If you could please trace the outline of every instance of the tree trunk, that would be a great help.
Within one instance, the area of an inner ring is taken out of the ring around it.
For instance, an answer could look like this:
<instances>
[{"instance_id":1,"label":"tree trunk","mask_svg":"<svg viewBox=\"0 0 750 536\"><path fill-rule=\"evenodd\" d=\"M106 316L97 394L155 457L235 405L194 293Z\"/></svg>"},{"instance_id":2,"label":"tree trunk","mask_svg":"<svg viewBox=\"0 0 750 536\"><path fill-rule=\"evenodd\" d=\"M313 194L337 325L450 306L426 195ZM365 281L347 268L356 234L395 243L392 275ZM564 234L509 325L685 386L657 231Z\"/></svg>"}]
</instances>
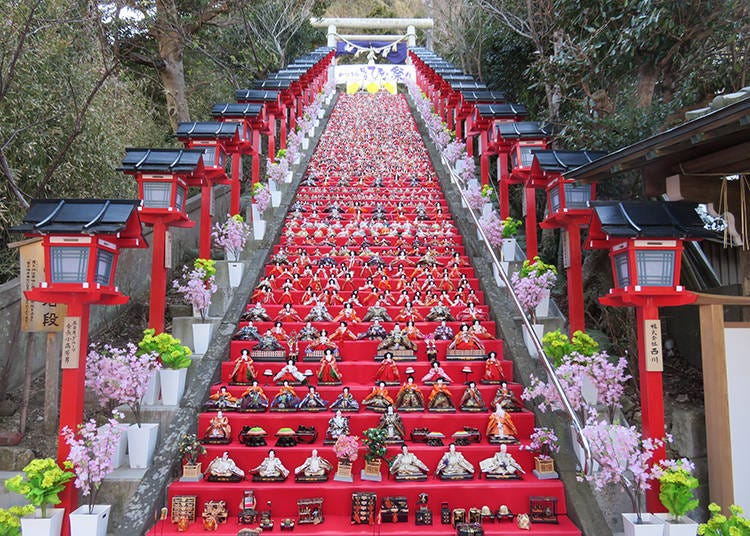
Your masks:
<instances>
[{"instance_id":1,"label":"tree trunk","mask_svg":"<svg viewBox=\"0 0 750 536\"><path fill-rule=\"evenodd\" d=\"M654 93L657 80L657 74L655 66L652 62L646 60L638 67L638 81L637 85L638 107L642 109L649 107L652 103Z\"/></svg>"},{"instance_id":2,"label":"tree trunk","mask_svg":"<svg viewBox=\"0 0 750 536\"><path fill-rule=\"evenodd\" d=\"M159 37L159 51L160 61L158 70L161 79L165 94L167 110L172 130L176 131L178 122L190 121L190 116L187 98L186 84L184 75L183 52L184 43L177 32L170 32Z\"/></svg>"},{"instance_id":3,"label":"tree trunk","mask_svg":"<svg viewBox=\"0 0 750 536\"><path fill-rule=\"evenodd\" d=\"M173 1L167 0L157 0L157 18L156 37L158 42L159 60L157 67L165 93L167 111L173 131L176 131L178 122L190 121L183 61L184 41L179 25L179 17Z\"/></svg>"}]
</instances>

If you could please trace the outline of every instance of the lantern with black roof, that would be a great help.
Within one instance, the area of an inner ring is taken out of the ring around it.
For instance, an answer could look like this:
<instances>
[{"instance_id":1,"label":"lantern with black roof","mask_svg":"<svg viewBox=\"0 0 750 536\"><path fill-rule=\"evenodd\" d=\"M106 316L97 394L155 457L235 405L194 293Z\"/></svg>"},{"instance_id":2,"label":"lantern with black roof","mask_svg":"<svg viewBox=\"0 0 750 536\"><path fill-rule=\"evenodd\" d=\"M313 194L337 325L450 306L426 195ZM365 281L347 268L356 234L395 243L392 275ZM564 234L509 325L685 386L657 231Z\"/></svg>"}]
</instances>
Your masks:
<instances>
[{"instance_id":1,"label":"lantern with black roof","mask_svg":"<svg viewBox=\"0 0 750 536\"><path fill-rule=\"evenodd\" d=\"M257 80L253 82L253 89L262 90L278 91L282 102L288 111L287 116L288 122L283 122L281 126L281 137L286 139L286 132L294 130L296 125L297 109L297 99L291 87L291 80L287 79L270 79L266 80ZM286 148L283 144L281 147Z\"/></svg>"},{"instance_id":2,"label":"lantern with black roof","mask_svg":"<svg viewBox=\"0 0 750 536\"><path fill-rule=\"evenodd\" d=\"M121 250L127 248L146 248L137 209L141 202L136 200L78 199L40 199L31 201L30 208L20 224L10 229L30 237L41 237L44 251L44 279L37 287L23 292L27 298L34 301L67 304L67 314L64 321L61 363L62 371L62 382L60 398L60 430L67 426L74 431L83 420L85 369L88 346L89 314L91 305L116 305L126 303L129 298L121 293L115 283L117 264ZM71 512L78 506L78 493L71 481L61 493L62 506ZM58 460L60 464L69 457L70 448L65 441L58 441Z\"/></svg>"},{"instance_id":3,"label":"lantern with black roof","mask_svg":"<svg viewBox=\"0 0 750 536\"><path fill-rule=\"evenodd\" d=\"M247 104L256 104L263 105L266 114L265 127L260 133L267 136L268 155L276 155L276 121L278 118L283 128L282 135L280 140L281 148L286 148L286 108L281 100L279 91L247 89L235 90L235 97L238 103Z\"/></svg>"},{"instance_id":4,"label":"lantern with black roof","mask_svg":"<svg viewBox=\"0 0 750 536\"><path fill-rule=\"evenodd\" d=\"M496 126L501 123L523 121L527 114L527 109L523 104L504 103L477 104L474 111L471 128L467 135L480 135L480 173L482 186L489 183L489 157L496 152L494 140Z\"/></svg>"},{"instance_id":5,"label":"lantern with black roof","mask_svg":"<svg viewBox=\"0 0 750 536\"><path fill-rule=\"evenodd\" d=\"M448 130L454 130L455 108L460 103L460 91L464 89L469 90L487 90L487 85L477 81L473 76L464 74L441 74L440 99L440 105L438 112L442 119L446 122Z\"/></svg>"},{"instance_id":6,"label":"lantern with black roof","mask_svg":"<svg viewBox=\"0 0 750 536\"><path fill-rule=\"evenodd\" d=\"M492 145L494 150L498 155L498 177L500 216L504 219L510 215L509 194L510 184L525 184L530 172L533 159L532 149L545 149L551 138L552 132L550 127L539 122L531 121L519 121L517 122L503 122L495 125L495 133Z\"/></svg>"},{"instance_id":7,"label":"lantern with black roof","mask_svg":"<svg viewBox=\"0 0 750 536\"><path fill-rule=\"evenodd\" d=\"M599 298L601 305L620 307L635 306L638 338L638 357L643 436L649 438L663 439L665 433L662 379L662 346L659 307L687 305L695 301L697 296L680 285L681 258L684 241L708 238L721 239L719 233L709 230L699 214L697 203L683 202L593 201L593 212L586 247L593 249L607 249L611 260L614 285L607 295ZM658 486L646 492L648 511L659 507ZM651 463L656 463L665 458L664 447L656 451Z\"/></svg>"},{"instance_id":8,"label":"lantern with black roof","mask_svg":"<svg viewBox=\"0 0 750 536\"><path fill-rule=\"evenodd\" d=\"M240 190L241 184L235 177L240 178L242 174L241 167L241 155L247 155L252 157L251 170L251 185L259 181L260 175L261 140L261 131L267 128L264 108L263 104L231 103L217 103L212 106L211 116L220 121L237 125L239 134L239 141L237 148L232 157L232 173L233 181L231 209L231 213L239 213Z\"/></svg>"},{"instance_id":9,"label":"lantern with black roof","mask_svg":"<svg viewBox=\"0 0 750 536\"><path fill-rule=\"evenodd\" d=\"M231 174L229 178L231 182L230 213L237 214L240 210L240 194L242 174L241 155L243 142L240 138L238 124L229 122L186 122L178 124L176 136L187 148L204 150L203 162L207 175L211 177L215 175L221 180L226 173L226 157L228 153L232 158Z\"/></svg>"},{"instance_id":10,"label":"lantern with black roof","mask_svg":"<svg viewBox=\"0 0 750 536\"><path fill-rule=\"evenodd\" d=\"M471 129L471 122L473 115L474 109L477 104L498 103L505 102L505 95L502 91L476 90L465 89L461 91L461 100L460 104L456 109L456 139L466 140L466 148L468 156L473 156L473 137L467 134ZM464 128L464 121L468 124Z\"/></svg>"},{"instance_id":11,"label":"lantern with black roof","mask_svg":"<svg viewBox=\"0 0 750 536\"><path fill-rule=\"evenodd\" d=\"M562 151L534 150L526 187L527 199L527 243L530 228L534 229L534 241L536 237L535 223L529 222L529 204L536 199L535 188L545 187L547 192L547 208L545 218L539 225L543 228L560 228L563 247L567 281L569 329L571 333L585 329L582 276L581 229L589 224L591 217L590 201L594 198L596 184L578 184L574 181L565 178L565 173L605 156L607 152L587 151ZM536 215L534 210L534 222L536 221Z\"/></svg>"},{"instance_id":12,"label":"lantern with black roof","mask_svg":"<svg viewBox=\"0 0 750 536\"><path fill-rule=\"evenodd\" d=\"M182 155L176 150L166 150L135 148L128 148L119 170L134 176L137 182L142 203L138 210L142 221L147 224L153 226L151 279L149 306L149 326L155 329L158 334L164 331L164 317L166 293L166 276L167 264L166 246L167 242L166 235L169 227L191 228L196 224L187 215L186 206L189 185L185 175L192 172L193 166L181 161ZM197 160L199 152L190 155L191 161Z\"/></svg>"}]
</instances>

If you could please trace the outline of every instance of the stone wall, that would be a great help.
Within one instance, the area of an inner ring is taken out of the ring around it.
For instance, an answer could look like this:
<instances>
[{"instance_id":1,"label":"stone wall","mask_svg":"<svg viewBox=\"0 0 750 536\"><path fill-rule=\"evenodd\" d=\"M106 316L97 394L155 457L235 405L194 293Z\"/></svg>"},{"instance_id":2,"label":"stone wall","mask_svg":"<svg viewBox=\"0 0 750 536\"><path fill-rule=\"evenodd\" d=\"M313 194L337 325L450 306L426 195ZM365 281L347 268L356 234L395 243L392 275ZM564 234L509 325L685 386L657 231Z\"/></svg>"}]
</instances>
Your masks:
<instances>
[{"instance_id":1,"label":"stone wall","mask_svg":"<svg viewBox=\"0 0 750 536\"><path fill-rule=\"evenodd\" d=\"M34 375L41 373L45 366L46 335L39 333L20 333L20 281L16 278L0 286L0 331L4 336L0 337L0 383L0 394L5 387L9 393L20 388L23 381L25 352L29 351ZM120 290L134 302L147 304L150 285L151 249L124 249L119 258L116 279ZM196 225L189 229L180 228L172 230L173 256L176 265L189 254L196 254L197 250L200 220L200 194L190 198L187 203L187 210ZM124 306L93 306L91 310L90 325L90 332L95 333L97 329L113 319ZM229 186L219 186L214 189L214 221L223 221L229 209L230 191ZM144 235L147 242L151 243L152 228L144 226Z\"/></svg>"}]
</instances>

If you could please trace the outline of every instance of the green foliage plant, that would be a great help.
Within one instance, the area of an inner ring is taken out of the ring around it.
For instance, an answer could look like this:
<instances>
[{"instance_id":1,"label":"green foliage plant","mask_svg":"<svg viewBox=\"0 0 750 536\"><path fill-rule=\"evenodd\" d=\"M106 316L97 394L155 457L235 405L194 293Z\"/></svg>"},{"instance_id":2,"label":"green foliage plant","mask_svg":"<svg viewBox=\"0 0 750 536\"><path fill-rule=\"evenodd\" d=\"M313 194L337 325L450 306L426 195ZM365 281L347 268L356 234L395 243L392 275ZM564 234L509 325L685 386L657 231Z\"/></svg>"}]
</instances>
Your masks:
<instances>
[{"instance_id":1,"label":"green foliage plant","mask_svg":"<svg viewBox=\"0 0 750 536\"><path fill-rule=\"evenodd\" d=\"M209 259L197 258L194 262L193 268L197 270L203 269L204 273L204 281L207 282L210 278L214 276L216 272L215 264L215 260Z\"/></svg>"},{"instance_id":2,"label":"green foliage plant","mask_svg":"<svg viewBox=\"0 0 750 536\"><path fill-rule=\"evenodd\" d=\"M369 428L364 431L362 442L364 446L368 449L364 456L366 461L373 462L380 459L384 459L387 451L386 442L386 430L377 428Z\"/></svg>"},{"instance_id":3,"label":"green foliage plant","mask_svg":"<svg viewBox=\"0 0 750 536\"><path fill-rule=\"evenodd\" d=\"M24 506L12 506L7 509L0 508L0 536L20 536L20 517L23 516L28 515L34 512L34 505L26 505Z\"/></svg>"},{"instance_id":4,"label":"green foliage plant","mask_svg":"<svg viewBox=\"0 0 750 536\"><path fill-rule=\"evenodd\" d=\"M66 484L76 476L71 470L72 464L68 461L64 462L62 469L52 457L43 459L35 459L23 468L24 475L17 475L5 481L5 486L9 491L23 495L33 506L41 509L42 517L47 518L47 505L55 506L61 502L59 495L64 489Z\"/></svg>"},{"instance_id":5,"label":"green foliage plant","mask_svg":"<svg viewBox=\"0 0 750 536\"><path fill-rule=\"evenodd\" d=\"M692 464L686 460L678 460L665 467L663 471L659 476L660 488L659 499L675 521L698 506L699 502L694 496L693 491L699 486L699 481L691 473Z\"/></svg>"},{"instance_id":6,"label":"green foliage plant","mask_svg":"<svg viewBox=\"0 0 750 536\"><path fill-rule=\"evenodd\" d=\"M144 336L138 344L140 353L149 353L153 352L158 354L164 368L173 369L180 369L189 367L192 362L190 358L192 352L190 348L181 344L181 341L168 333L161 333L155 336L155 330L152 328L144 330Z\"/></svg>"},{"instance_id":7,"label":"green foliage plant","mask_svg":"<svg viewBox=\"0 0 750 536\"><path fill-rule=\"evenodd\" d=\"M569 356L575 353L583 356L590 357L599 351L599 344L592 338L584 332L580 330L575 331L571 339L559 329L544 334L542 341L545 353L553 362L557 368L561 365L565 356Z\"/></svg>"},{"instance_id":8,"label":"green foliage plant","mask_svg":"<svg viewBox=\"0 0 750 536\"><path fill-rule=\"evenodd\" d=\"M502 221L502 238L512 238L517 234L518 230L522 224L521 220L515 219L509 216ZM483 193L484 196L484 190Z\"/></svg>"},{"instance_id":9,"label":"green foliage plant","mask_svg":"<svg viewBox=\"0 0 750 536\"><path fill-rule=\"evenodd\" d=\"M539 256L534 256L533 261L525 260L519 272L519 277L529 277L532 273L538 277L543 275L548 272L550 272L557 275L557 268L553 265L544 263Z\"/></svg>"},{"instance_id":10,"label":"green foliage plant","mask_svg":"<svg viewBox=\"0 0 750 536\"><path fill-rule=\"evenodd\" d=\"M196 434L183 434L179 447L179 452L182 457L184 463L193 465L197 463L199 457L206 454L207 450L198 439Z\"/></svg>"},{"instance_id":11,"label":"green foliage plant","mask_svg":"<svg viewBox=\"0 0 750 536\"><path fill-rule=\"evenodd\" d=\"M711 514L711 518L705 523L699 525L697 533L700 536L746 536L750 535L750 521L743 516L743 509L739 506L734 504L729 507L731 513L729 517L721 513L721 507L715 503L711 503L708 508Z\"/></svg>"}]
</instances>

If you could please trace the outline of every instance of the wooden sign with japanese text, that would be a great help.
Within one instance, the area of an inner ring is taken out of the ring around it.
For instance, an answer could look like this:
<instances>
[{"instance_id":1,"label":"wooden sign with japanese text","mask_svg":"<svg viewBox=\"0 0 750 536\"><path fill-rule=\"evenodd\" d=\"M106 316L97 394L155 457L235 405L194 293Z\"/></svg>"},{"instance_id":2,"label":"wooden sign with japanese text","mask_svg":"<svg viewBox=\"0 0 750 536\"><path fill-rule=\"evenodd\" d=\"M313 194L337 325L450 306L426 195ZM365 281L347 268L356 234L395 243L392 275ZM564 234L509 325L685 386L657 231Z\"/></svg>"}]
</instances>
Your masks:
<instances>
[{"instance_id":1,"label":"wooden sign with japanese text","mask_svg":"<svg viewBox=\"0 0 750 536\"><path fill-rule=\"evenodd\" d=\"M570 256L570 243L568 231L565 229L561 229L560 234L561 247L562 253L563 267L566 269L570 268L571 264Z\"/></svg>"},{"instance_id":2,"label":"wooden sign with japanese text","mask_svg":"<svg viewBox=\"0 0 750 536\"><path fill-rule=\"evenodd\" d=\"M81 317L65 317L64 324L62 346L62 359L61 365L63 369L76 369L79 365L81 326Z\"/></svg>"},{"instance_id":3,"label":"wooden sign with japanese text","mask_svg":"<svg viewBox=\"0 0 750 536\"><path fill-rule=\"evenodd\" d=\"M45 303L28 300L23 293L36 287L44 280L45 263L44 258L44 249L40 238L21 245L19 249L20 257L21 314L21 331L26 332L59 332L63 330L63 321L68 307L64 304Z\"/></svg>"},{"instance_id":4,"label":"wooden sign with japanese text","mask_svg":"<svg viewBox=\"0 0 750 536\"><path fill-rule=\"evenodd\" d=\"M646 371L653 372L663 372L663 366L661 324L659 319L649 319L644 321L645 347L645 365Z\"/></svg>"},{"instance_id":5,"label":"wooden sign with japanese text","mask_svg":"<svg viewBox=\"0 0 750 536\"><path fill-rule=\"evenodd\" d=\"M173 253L172 255L173 240L171 231L167 230L165 232L165 239L164 262L164 268L169 269L173 268Z\"/></svg>"}]
</instances>

